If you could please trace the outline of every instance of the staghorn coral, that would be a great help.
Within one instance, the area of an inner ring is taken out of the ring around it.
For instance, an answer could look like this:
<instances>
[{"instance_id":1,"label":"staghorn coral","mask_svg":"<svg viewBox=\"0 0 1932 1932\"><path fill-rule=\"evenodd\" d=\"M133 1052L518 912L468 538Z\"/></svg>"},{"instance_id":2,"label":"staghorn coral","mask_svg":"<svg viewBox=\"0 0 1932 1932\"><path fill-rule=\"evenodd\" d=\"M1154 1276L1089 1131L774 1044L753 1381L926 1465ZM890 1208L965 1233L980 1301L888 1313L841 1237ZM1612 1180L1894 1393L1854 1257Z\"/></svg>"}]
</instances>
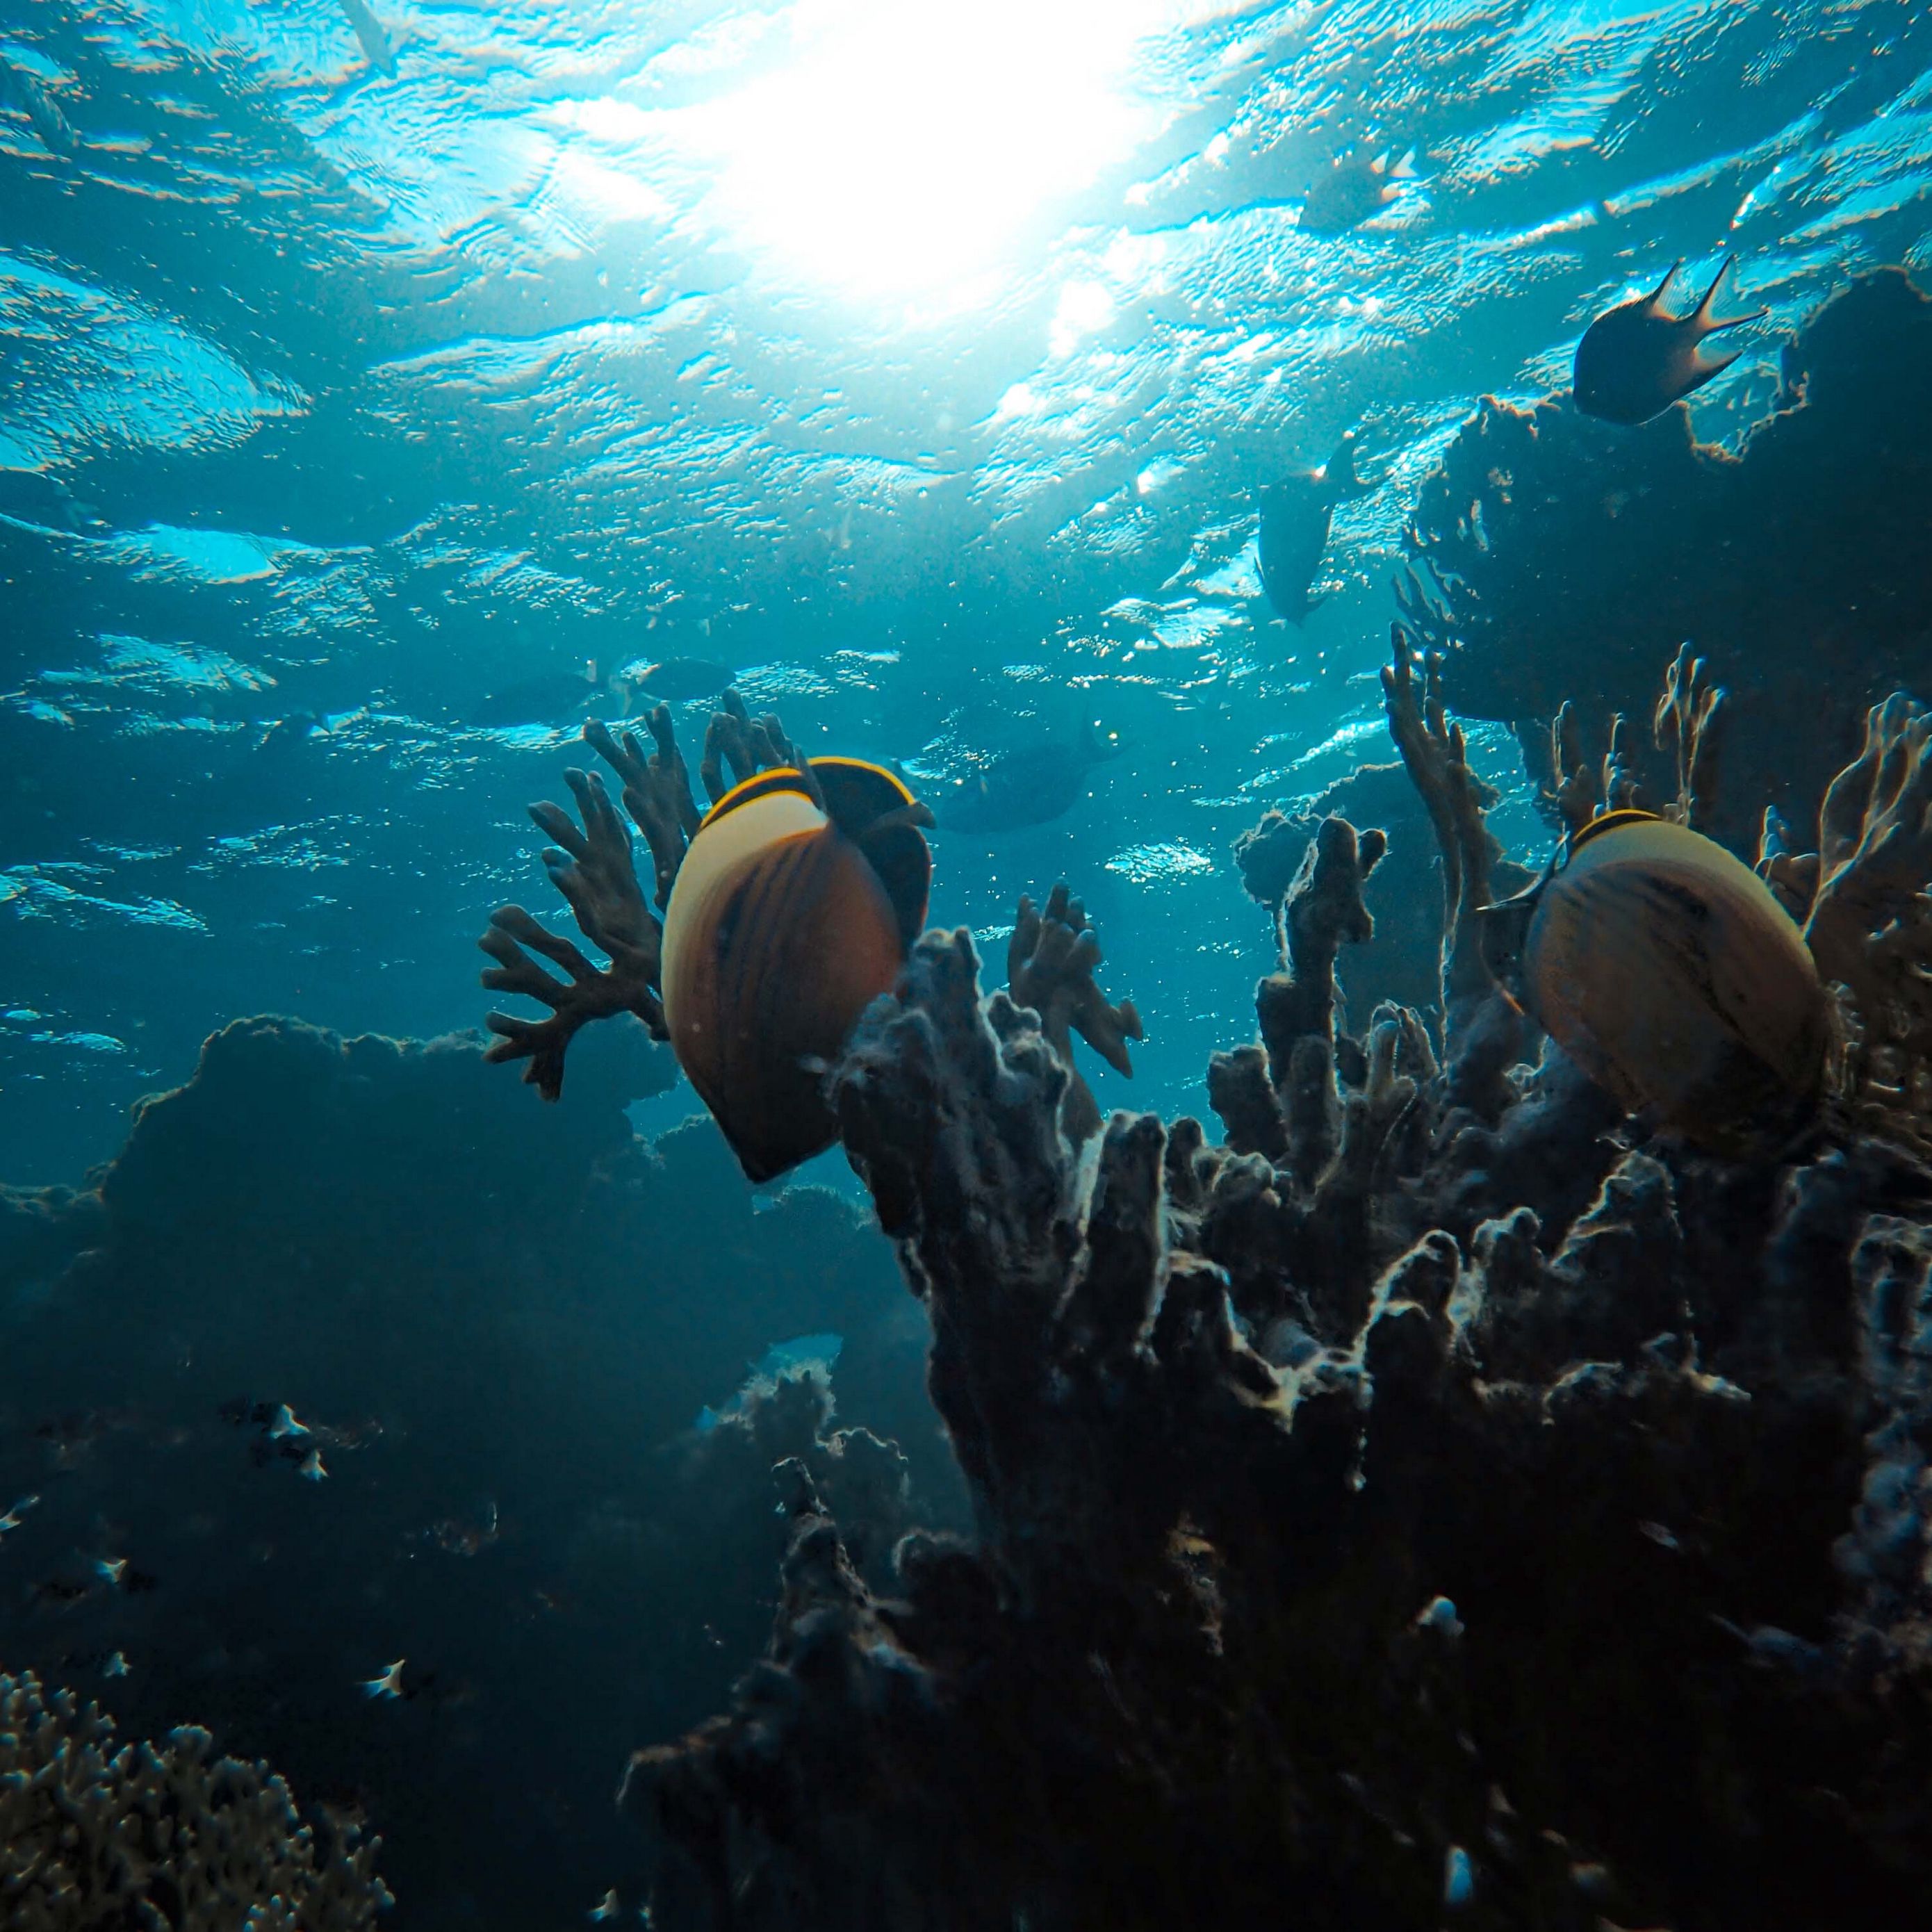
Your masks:
<instances>
[{"instance_id":1,"label":"staghorn coral","mask_svg":"<svg viewBox=\"0 0 1932 1932\"><path fill-rule=\"evenodd\" d=\"M773 1641L724 1716L633 1760L624 1803L666 1846L654 1906L668 1927L1004 1928L1270 1923L1286 1906L1306 1927L1769 1928L1912 1922L1932 1878L1932 1511L1924 1352L1932 1311L1932 1172L1898 1118L1844 1118L1777 1159L1727 1162L1640 1132L1558 1054L1500 1067L1476 1012L1438 1053L1416 1015L1381 1009L1352 1054L1334 1022L1337 949L1363 934L1368 841L1331 818L1279 891L1290 969L1262 998L1277 1034L1216 1063L1226 1146L1193 1123L1115 1114L1085 1168L1058 1131L1066 1070L1030 1015L980 991L968 935L927 934L832 1078L842 1132L934 1330L928 1384L969 1483L974 1539L908 1537L890 1591L860 1576L818 1487L797 1474ZM1833 788L1824 856L1784 868L1811 898L1834 866L1870 866L1837 896L1860 947L1894 930L1918 854L1921 731L1880 706L1865 759ZM1400 646L1389 679L1392 728L1444 838L1448 972L1480 893L1459 888L1494 856L1438 696ZM1679 659L1666 700L1687 814L1712 802L1709 680ZM1559 761L1580 815L1625 794L1626 768Z\"/></svg>"},{"instance_id":2,"label":"staghorn coral","mask_svg":"<svg viewBox=\"0 0 1932 1932\"><path fill-rule=\"evenodd\" d=\"M1901 270L1860 276L1816 313L1786 349L1779 406L1732 452L1696 441L1683 404L1634 430L1592 421L1556 395L1525 409L1486 398L1424 485L1407 538L1416 567L1396 587L1405 620L1426 644L1444 652L1446 692L1464 714L1512 723L1532 772L1541 764L1540 736L1566 698L1574 703L1590 739L1600 740L1613 716L1647 716L1653 668L1686 640L1731 694L1732 819L1700 826L1742 849L1764 802L1793 814L1819 794L1862 708L1922 674L1932 626L1932 554L1924 542L1924 507L1932 492L1932 303ZM1664 769L1648 765L1638 776L1668 796ZM1828 682L1810 674L1821 661L1833 667Z\"/></svg>"},{"instance_id":3,"label":"staghorn coral","mask_svg":"<svg viewBox=\"0 0 1932 1932\"><path fill-rule=\"evenodd\" d=\"M116 1745L114 1724L92 1703L82 1708L68 1690L46 1693L32 1672L16 1678L0 1673L0 1904L10 1932L366 1932L392 1899L373 1868L381 1839L362 1843L357 1824L322 1814L322 1832L302 1820L287 1785L265 1765L213 1756L210 1734L193 1726L176 1729L166 1743Z\"/></svg>"}]
</instances>

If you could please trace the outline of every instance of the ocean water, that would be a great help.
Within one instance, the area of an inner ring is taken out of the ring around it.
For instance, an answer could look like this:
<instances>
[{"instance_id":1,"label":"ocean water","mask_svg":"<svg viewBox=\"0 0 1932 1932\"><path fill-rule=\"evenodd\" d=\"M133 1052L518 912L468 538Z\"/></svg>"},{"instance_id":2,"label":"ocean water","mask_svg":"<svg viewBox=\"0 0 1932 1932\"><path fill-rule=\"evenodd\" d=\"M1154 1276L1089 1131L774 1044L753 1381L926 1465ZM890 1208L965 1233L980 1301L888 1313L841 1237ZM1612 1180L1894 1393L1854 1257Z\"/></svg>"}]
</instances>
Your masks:
<instances>
[{"instance_id":1,"label":"ocean water","mask_svg":"<svg viewBox=\"0 0 1932 1932\"><path fill-rule=\"evenodd\" d=\"M1018 898L1067 880L1100 928L1104 986L1144 1019L1130 1078L1081 1052L1100 1106L1206 1115L1209 1055L1246 1037L1276 940L1231 853L1267 807L1296 808L1389 749L1378 676L1423 488L1483 396L1524 405L1564 387L1583 328L1682 260L1694 292L1732 254L1738 362L1690 400L1697 436L1734 448L1775 403L1784 344L1862 272L1898 264L1932 286L1932 15L1910 3L992 0L0 0L0 1179L14 1189L3 1287L18 1344L0 1359L0 1495L40 1498L0 1540L0 1660L99 1695L137 1736L194 1720L382 1832L398 1927L582 1925L608 1893L634 1922L653 1854L610 1803L626 1755L718 1709L770 1623L778 1546L763 1468L811 1439L821 1399L904 1450L912 1517L963 1527L964 1495L920 1382L924 1322L836 1149L782 1190L748 1190L665 1053L586 1035L556 1109L462 1045L490 1007L473 941L506 902L559 914L524 809L589 761L564 677L675 659L714 662L803 747L889 763L934 799L1046 747L1076 767L1090 727L1119 737L1043 823L934 832L932 922L970 928L995 983ZM1366 490L1337 503L1304 622L1276 614L1256 562L1258 491L1322 464L1352 430ZM1471 763L1502 794L1492 824L1527 865L1552 845L1508 718L1471 719ZM1371 184L1352 225L1304 219L1339 158ZM128 1557L160 1582L138 1598L94 1588L87 1564ZM363 1695L400 1657L434 1679L421 1696ZM180 1096L209 1034L266 1014ZM671 706L694 769L710 699ZM1435 891L1426 845L1406 890Z\"/></svg>"}]
</instances>

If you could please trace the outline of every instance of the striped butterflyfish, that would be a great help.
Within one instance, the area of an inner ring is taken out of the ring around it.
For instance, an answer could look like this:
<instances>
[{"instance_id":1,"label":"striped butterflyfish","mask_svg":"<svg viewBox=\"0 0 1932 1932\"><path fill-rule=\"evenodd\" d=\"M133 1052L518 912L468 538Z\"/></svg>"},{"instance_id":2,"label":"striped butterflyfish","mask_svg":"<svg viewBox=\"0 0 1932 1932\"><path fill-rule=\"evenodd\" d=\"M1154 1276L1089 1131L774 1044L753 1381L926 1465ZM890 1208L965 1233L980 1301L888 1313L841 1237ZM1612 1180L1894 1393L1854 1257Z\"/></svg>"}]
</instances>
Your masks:
<instances>
[{"instance_id":1,"label":"striped butterflyfish","mask_svg":"<svg viewBox=\"0 0 1932 1932\"><path fill-rule=\"evenodd\" d=\"M704 818L681 864L666 910L662 952L662 998L674 1052L752 1181L770 1180L831 1144L837 1130L821 1088L860 1013L874 998L890 990L926 916L932 860L921 828L932 817L890 772L859 760L825 757L808 761L818 798L797 769L782 766L754 775L725 794Z\"/></svg>"},{"instance_id":2,"label":"striped butterflyfish","mask_svg":"<svg viewBox=\"0 0 1932 1932\"><path fill-rule=\"evenodd\" d=\"M1628 808L1606 813L1571 835L1542 880L1484 914L1484 952L1500 986L1587 1073L1630 1112L1708 1150L1738 1155L1774 1144L1812 1117L1821 1095L1828 1034L1827 999L1802 933L1761 880L1724 847L1680 824Z\"/></svg>"}]
</instances>

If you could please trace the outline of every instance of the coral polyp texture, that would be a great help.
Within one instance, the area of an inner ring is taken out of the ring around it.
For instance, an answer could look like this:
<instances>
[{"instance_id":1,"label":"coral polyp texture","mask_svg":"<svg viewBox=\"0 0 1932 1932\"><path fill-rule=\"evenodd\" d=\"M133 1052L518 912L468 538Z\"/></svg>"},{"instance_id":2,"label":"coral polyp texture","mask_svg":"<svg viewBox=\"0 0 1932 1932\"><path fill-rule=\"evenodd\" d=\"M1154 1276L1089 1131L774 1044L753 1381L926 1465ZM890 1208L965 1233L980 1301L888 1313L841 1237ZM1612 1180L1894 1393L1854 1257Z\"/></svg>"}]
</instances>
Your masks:
<instances>
[{"instance_id":1,"label":"coral polyp texture","mask_svg":"<svg viewBox=\"0 0 1932 1932\"><path fill-rule=\"evenodd\" d=\"M1066 1131L1064 1053L1008 993L982 995L968 934L927 934L830 1080L843 1138L933 1329L928 1384L969 1485L972 1537L908 1536L888 1588L862 1577L808 1470L788 1472L791 1534L772 1642L721 1717L633 1759L624 1802L663 1838L656 1922L699 1928L1247 1926L1764 1928L1918 1923L1932 1879L1932 1174L1919 1157L1927 723L1904 698L1874 711L1866 751L1831 788L1816 853L1765 857L1841 993L1832 1093L1809 1130L1775 1156L1727 1160L1644 1130L1545 1042L1482 974L1473 934L1497 858L1439 676L1401 637L1386 683L1392 731L1443 845L1443 1033L1390 1005L1351 1035L1337 1004L1383 838L1331 816L1287 866L1278 824L1252 849L1251 890L1279 908L1284 962L1258 992L1258 1041L1220 1057L1210 1079L1226 1142L1195 1122L1118 1113L1082 1148ZM1616 759L1566 779L1580 822L1618 802ZM1685 661L1666 695L1694 736L1715 704ZM1715 784L1687 748L1682 810Z\"/></svg>"},{"instance_id":2,"label":"coral polyp texture","mask_svg":"<svg viewBox=\"0 0 1932 1932\"><path fill-rule=\"evenodd\" d=\"M1925 503L1932 498L1932 303L1903 270L1887 269L1858 278L1816 312L1786 347L1778 405L1735 451L1697 440L1682 403L1636 430L1592 420L1558 394L1526 408L1486 398L1424 486L1407 540L1417 569L1398 586L1406 618L1424 641L1444 651L1450 698L1466 715L1510 722L1531 740L1568 698L1597 734L1615 713L1646 719L1656 668L1688 640L1732 694L1741 797L1763 794L1788 814L1810 806L1864 706L1923 674L1932 626L1932 547L1925 542Z\"/></svg>"},{"instance_id":3,"label":"coral polyp texture","mask_svg":"<svg viewBox=\"0 0 1932 1932\"><path fill-rule=\"evenodd\" d=\"M264 1765L214 1756L209 1733L190 1726L176 1730L164 1743L117 1744L114 1724L92 1704L81 1708L70 1690L48 1691L31 1675L0 1677L0 1915L12 1932L368 1932L392 1900L373 1867L380 1839L364 1842L355 1822L323 1816L321 1831L302 1819L287 1785Z\"/></svg>"}]
</instances>

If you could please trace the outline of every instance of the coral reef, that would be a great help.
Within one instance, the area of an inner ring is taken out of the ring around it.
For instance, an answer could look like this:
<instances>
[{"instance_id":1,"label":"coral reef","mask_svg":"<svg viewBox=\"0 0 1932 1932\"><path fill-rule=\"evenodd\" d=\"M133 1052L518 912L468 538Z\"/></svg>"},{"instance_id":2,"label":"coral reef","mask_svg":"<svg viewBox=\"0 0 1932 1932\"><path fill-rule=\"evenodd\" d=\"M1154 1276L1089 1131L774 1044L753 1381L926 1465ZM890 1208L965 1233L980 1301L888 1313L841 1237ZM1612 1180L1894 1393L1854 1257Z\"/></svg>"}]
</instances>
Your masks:
<instances>
[{"instance_id":1,"label":"coral reef","mask_svg":"<svg viewBox=\"0 0 1932 1932\"><path fill-rule=\"evenodd\" d=\"M1763 802L1795 817L1817 798L1863 708L1922 674L1932 625L1932 554L1924 541L1924 508L1932 489L1932 304L1901 270L1862 276L1818 311L1786 348L1778 407L1732 452L1696 441L1682 404L1634 430L1591 420L1557 395L1525 409L1486 398L1424 485L1408 537L1418 570L1398 586L1406 620L1424 642L1444 653L1447 694L1464 714L1514 724L1534 776L1541 778L1541 735L1564 699L1573 700L1591 742L1601 742L1612 716L1646 717L1654 670L1687 640L1732 696L1732 821L1703 827L1741 848ZM1632 747L1655 790L1664 790L1658 762ZM1833 667L1828 681L1809 674L1821 661Z\"/></svg>"},{"instance_id":2,"label":"coral reef","mask_svg":"<svg viewBox=\"0 0 1932 1932\"><path fill-rule=\"evenodd\" d=\"M365 1817L384 1839L381 1868L411 1932L516 1932L576 1924L610 1886L634 1900L647 1881L647 1853L612 1804L617 1774L639 1735L670 1735L717 1706L766 1635L784 1523L773 1514L772 1461L803 1460L872 1562L884 1560L906 1520L962 1521L961 1484L921 1384L926 1328L883 1248L849 1202L808 1186L755 1197L708 1120L638 1140L622 1108L666 1083L669 1054L629 1022L588 1029L571 1047L571 1081L555 1108L514 1106L478 1040L344 1039L289 1020L250 1019L214 1036L190 1082L143 1106L124 1150L87 1187L0 1198L0 1660L99 1701L134 1738L205 1724L236 1756L267 1758L302 1796ZM803 1361L762 1364L771 1345L802 1337ZM367 1694L401 1660L394 1696Z\"/></svg>"},{"instance_id":3,"label":"coral reef","mask_svg":"<svg viewBox=\"0 0 1932 1932\"><path fill-rule=\"evenodd\" d=\"M1558 1054L1501 1022L1469 940L1494 852L1432 666L1401 638L1386 681L1392 730L1444 848L1444 1031L1387 1006L1353 1040L1336 1023L1336 960L1369 930L1364 895L1382 842L1330 817L1289 873L1274 826L1249 854L1282 920L1286 970L1263 983L1261 1042L1217 1060L1213 1091L1228 1135L1118 1113L1084 1164L1059 1130L1066 1066L1034 1018L1000 992L982 999L968 935L928 934L832 1078L842 1136L933 1328L928 1384L969 1484L973 1538L909 1535L888 1589L860 1574L818 1486L797 1469L772 1641L722 1716L633 1759L625 1804L664 1840L656 1922L673 1928L1065 1928L1294 1922L1310 1927L1774 1928L1915 1922L1932 1874L1932 1654L1927 1650L1932 1180L1910 1128L1916 1088L1877 1104L1849 1048L1838 1107L1781 1158L1727 1162L1642 1130ZM1893 944L1924 973L1923 734L1903 701L1874 713L1867 752L1832 788L1816 855L1766 860L1805 899L1821 946L1839 900L1858 962ZM1709 682L1680 661L1666 697L1687 814L1711 802ZM1614 758L1591 772L1573 712L1553 788L1594 812L1628 780Z\"/></svg>"},{"instance_id":4,"label":"coral reef","mask_svg":"<svg viewBox=\"0 0 1932 1932\"><path fill-rule=\"evenodd\" d=\"M31 1673L18 1679L0 1675L0 1903L12 1932L112 1932L126 1927L195 1928L195 1932L366 1932L392 1899L373 1868L380 1838L362 1844L356 1823L322 1815L321 1834L301 1819L287 1786L265 1766L212 1756L212 1740L205 1730L178 1728L164 1744L116 1745L114 1724L92 1704L82 1710L68 1690L46 1694Z\"/></svg>"}]
</instances>

